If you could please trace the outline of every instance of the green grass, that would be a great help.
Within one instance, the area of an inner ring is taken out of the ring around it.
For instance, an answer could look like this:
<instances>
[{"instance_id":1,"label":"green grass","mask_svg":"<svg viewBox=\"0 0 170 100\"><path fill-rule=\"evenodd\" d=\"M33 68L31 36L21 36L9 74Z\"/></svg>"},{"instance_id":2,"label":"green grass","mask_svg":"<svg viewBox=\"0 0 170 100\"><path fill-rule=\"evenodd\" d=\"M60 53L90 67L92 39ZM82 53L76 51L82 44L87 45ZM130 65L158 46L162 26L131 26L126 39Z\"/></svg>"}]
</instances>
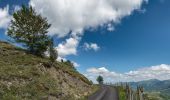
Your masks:
<instances>
[{"instance_id":1,"label":"green grass","mask_svg":"<svg viewBox=\"0 0 170 100\"><path fill-rule=\"evenodd\" d=\"M6 68L7 74L12 73L15 73L16 75L18 74L14 72L17 72L18 70L18 68L24 68L30 66L37 66L38 64L42 64L46 65L50 64L47 62L50 62L48 58L44 58L38 57L34 55L26 53L26 51L22 49L18 48L15 47L5 42L0 42L0 66L7 66L8 67L13 66L17 66L17 68L13 67L12 68L13 72L7 70L10 70L10 68ZM79 79L84 81L85 83L92 84L88 79L75 70L75 68L65 63L60 62L56 62L55 61L54 66L57 69L61 69L65 72L69 74L74 77L78 77ZM3 70L4 67L1 68ZM28 73L27 71L26 73ZM25 74L24 72L23 74Z\"/></svg>"},{"instance_id":2,"label":"green grass","mask_svg":"<svg viewBox=\"0 0 170 100\"><path fill-rule=\"evenodd\" d=\"M160 94L160 92L147 92L145 93L149 96L147 96L148 98L148 100L165 100L167 99L163 99Z\"/></svg>"},{"instance_id":3,"label":"green grass","mask_svg":"<svg viewBox=\"0 0 170 100\"><path fill-rule=\"evenodd\" d=\"M59 91L60 91L56 83L57 83L57 81L51 77L48 73L42 74L42 73L38 71L38 69L33 66L28 66L28 67L23 69L18 67L13 66L6 68L8 67L3 68L1 65L1 70L0 74L1 78L0 87L0 98L2 98L4 100L9 98L18 99L16 100L25 99L32 99L34 98L39 99L45 97L46 97L50 94L56 93L56 96ZM3 71L5 72L2 72Z\"/></svg>"},{"instance_id":4,"label":"green grass","mask_svg":"<svg viewBox=\"0 0 170 100\"><path fill-rule=\"evenodd\" d=\"M58 80L53 77L48 71L43 71L42 66L44 66L46 70L47 68L51 66L49 62L50 62L48 58L42 58L28 53L24 50L11 45L5 42L0 42L0 99L5 100L24 100L22 99L28 100L47 99L48 95L53 95L57 96L61 95L61 90L60 85L62 80L58 79ZM71 66L64 63L59 62L55 62L53 66L56 70L62 70L63 72L68 74L73 77L77 78L90 85L92 84L88 79L76 71L75 68L71 67Z\"/></svg>"},{"instance_id":5,"label":"green grass","mask_svg":"<svg viewBox=\"0 0 170 100\"><path fill-rule=\"evenodd\" d=\"M120 100L126 100L126 93L124 88L120 86L117 86L117 87L119 91L119 96Z\"/></svg>"}]
</instances>

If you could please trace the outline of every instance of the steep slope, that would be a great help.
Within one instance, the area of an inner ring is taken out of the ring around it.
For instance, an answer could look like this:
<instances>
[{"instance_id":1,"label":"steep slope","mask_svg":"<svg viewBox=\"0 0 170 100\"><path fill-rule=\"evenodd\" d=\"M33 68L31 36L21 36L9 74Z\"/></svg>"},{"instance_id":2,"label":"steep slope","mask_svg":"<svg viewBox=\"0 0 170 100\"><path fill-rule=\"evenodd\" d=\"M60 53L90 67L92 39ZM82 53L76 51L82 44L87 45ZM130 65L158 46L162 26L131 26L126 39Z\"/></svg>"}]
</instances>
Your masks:
<instances>
[{"instance_id":1,"label":"steep slope","mask_svg":"<svg viewBox=\"0 0 170 100\"><path fill-rule=\"evenodd\" d=\"M82 97L87 95L92 91L91 89L92 87L91 82L89 82L87 78L77 72L74 67L73 67L66 63L62 62L55 62L52 66L49 62L48 58L41 58L31 54L27 53L26 51L11 45L9 43L3 42L0 41L0 99L19 100L28 99L33 100L37 99L42 100L40 99L61 100L59 99L66 100L70 100L74 100L82 98Z\"/></svg>"}]
</instances>

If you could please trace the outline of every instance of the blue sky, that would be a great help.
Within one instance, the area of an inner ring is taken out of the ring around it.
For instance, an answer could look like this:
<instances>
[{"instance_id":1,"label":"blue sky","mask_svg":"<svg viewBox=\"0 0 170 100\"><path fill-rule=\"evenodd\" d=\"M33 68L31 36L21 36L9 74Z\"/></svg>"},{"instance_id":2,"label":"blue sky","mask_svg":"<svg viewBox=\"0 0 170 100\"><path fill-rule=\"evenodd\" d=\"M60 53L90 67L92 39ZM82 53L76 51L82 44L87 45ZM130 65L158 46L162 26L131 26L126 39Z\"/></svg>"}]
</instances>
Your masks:
<instances>
[{"instance_id":1,"label":"blue sky","mask_svg":"<svg viewBox=\"0 0 170 100\"><path fill-rule=\"evenodd\" d=\"M161 3L157 0L152 0L145 6L146 12L144 13L135 12L134 14L123 19L121 23L118 25L116 25L115 31L111 32L108 32L104 30L101 30L105 32L103 33L100 31L92 32L92 34L85 34L84 38L82 42L86 41L90 41L98 43L101 47L101 51L94 53L95 52L81 53L79 54L83 57L81 62L85 66L89 66L83 60L89 62L91 66L105 66L112 70L121 71L119 72L124 72L128 70L132 70L138 68L138 67L155 65L162 64L162 63L169 64L170 52L170 44L169 46L170 40L170 13L169 8L170 1L166 1L163 3ZM80 57L74 57L77 61ZM93 58L92 62L89 58ZM92 65L95 63L97 65ZM101 33L100 35L97 33Z\"/></svg>"},{"instance_id":2,"label":"blue sky","mask_svg":"<svg viewBox=\"0 0 170 100\"><path fill-rule=\"evenodd\" d=\"M153 71L152 67L155 68L163 68L166 72L170 73L168 69L170 62L169 63L170 55L170 9L170 0L150 0L146 3L142 2L139 8L130 9L130 14L125 13L125 15L121 15L117 23L117 19L112 19L112 23L106 15L105 19L108 21L101 23L103 22L97 22L97 24L93 25L86 23L87 25L83 26L83 31L78 31L73 27L69 26L70 32L64 31L58 31L57 29L55 34L55 30L49 31L54 33L49 35L54 36L55 40L56 48L59 48L59 44L63 47L67 40L69 40L72 35L72 39L76 44L75 48L71 49L72 53L61 54L63 58L70 59L80 65L77 68L77 70L84 74L92 80L94 80L95 75L101 74L109 79L117 77L116 74L114 77L113 73L123 75L132 73L129 71L140 71L146 68L147 69ZM0 0L0 8L3 9L9 4L9 14L11 14L16 6L20 6L23 4L27 5L31 1L27 0L11 0ZM7 40L5 33L6 28L0 28L0 40ZM42 7L38 6L44 2L36 4L35 0L31 0L34 4L36 10ZM94 47L90 47L91 44L96 44L98 48L95 51ZM112 32L108 30L108 25L111 25ZM70 11L70 15L67 15L67 18L70 17L72 13ZM113 74L111 75L106 75L105 72ZM73 33L77 33L74 39ZM89 47L85 46L86 42L89 46ZM100 20L100 19L96 21L103 21L104 19ZM58 27L60 27L58 24L54 24ZM51 14L50 12L51 16L52 16L54 12ZM71 23L73 21L67 21ZM65 35L61 34L63 33L65 32ZM115 6L114 4L110 6ZM77 36L78 32L80 34ZM123 79L119 81L124 81ZM90 28L87 28L88 25ZM60 34L56 33L61 32ZM163 80L162 78L158 78ZM48 17L53 18L55 17ZM135 1L141 1L137 0ZM60 49L58 50L64 50ZM60 52L63 53L63 51Z\"/></svg>"}]
</instances>

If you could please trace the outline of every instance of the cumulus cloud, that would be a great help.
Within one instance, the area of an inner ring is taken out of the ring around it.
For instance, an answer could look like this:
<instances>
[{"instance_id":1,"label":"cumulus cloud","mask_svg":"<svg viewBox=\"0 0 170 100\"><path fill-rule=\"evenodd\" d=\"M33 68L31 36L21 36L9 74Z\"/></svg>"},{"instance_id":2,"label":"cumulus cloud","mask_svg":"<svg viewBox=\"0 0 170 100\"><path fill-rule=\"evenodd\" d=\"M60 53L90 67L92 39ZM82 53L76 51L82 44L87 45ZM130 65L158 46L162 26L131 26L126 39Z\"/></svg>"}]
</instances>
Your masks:
<instances>
[{"instance_id":1,"label":"cumulus cloud","mask_svg":"<svg viewBox=\"0 0 170 100\"><path fill-rule=\"evenodd\" d=\"M91 50L97 51L101 48L95 43L84 43L84 46L83 46L85 50L88 50L86 51Z\"/></svg>"},{"instance_id":2,"label":"cumulus cloud","mask_svg":"<svg viewBox=\"0 0 170 100\"><path fill-rule=\"evenodd\" d=\"M62 58L68 55L76 55L77 53L77 49L76 49L79 43L80 38L78 37L71 37L67 39L66 40L66 41L59 44L58 45L56 48L58 52L60 58L61 57Z\"/></svg>"},{"instance_id":3,"label":"cumulus cloud","mask_svg":"<svg viewBox=\"0 0 170 100\"><path fill-rule=\"evenodd\" d=\"M102 75L104 78L106 82L122 82L139 81L153 79L165 80L170 79L170 65L162 64L160 65L148 67L146 67L132 71L131 71L124 73L117 73L113 71L109 71L108 69L104 67L96 68L91 68L87 69L87 73L85 74L89 79L95 81L93 82L97 82L95 80L98 75Z\"/></svg>"},{"instance_id":4,"label":"cumulus cloud","mask_svg":"<svg viewBox=\"0 0 170 100\"><path fill-rule=\"evenodd\" d=\"M87 73L84 74L84 75L94 82L96 83L96 78L99 74L100 75L104 77L104 81L107 82L115 82L119 81L119 80L122 76L122 74L114 72L115 71L110 71L106 68L104 67L96 68L95 67L87 69Z\"/></svg>"},{"instance_id":5,"label":"cumulus cloud","mask_svg":"<svg viewBox=\"0 0 170 100\"><path fill-rule=\"evenodd\" d=\"M95 27L106 24L111 21L115 23L119 22L121 18L122 18L129 15L135 10L140 9L141 6L143 2L147 1L145 0L89 0L91 1L87 0L30 0L30 5L32 5L35 9L36 11L40 13L45 17L47 17L52 26L50 29L50 34L56 34L60 37L64 37L64 36L68 35L69 32L72 31L76 33L82 33L84 29L91 27L95 28Z\"/></svg>"},{"instance_id":6,"label":"cumulus cloud","mask_svg":"<svg viewBox=\"0 0 170 100\"><path fill-rule=\"evenodd\" d=\"M142 7L140 6L147 0L30 0L29 4L34 7L36 11L42 15L43 17L47 17L48 20L50 24L52 24L51 28L49 30L49 34L52 35L56 35L59 37L63 37L68 36L71 31L72 33L70 34L75 35L81 35L82 37L84 29L92 28L96 28L99 26L107 25L106 26L109 31L113 31L114 29L114 25L112 25L115 24L119 23L122 18L131 14L134 10L138 10ZM76 55L77 50L76 50L80 41L81 40L73 39L75 38L70 38L65 40L65 42L59 44L57 48L58 51L59 49L59 55L62 56L70 55L71 54ZM73 44L68 42L70 41L74 42ZM108 24L112 21L113 24ZM94 48L97 47L94 43Z\"/></svg>"},{"instance_id":7,"label":"cumulus cloud","mask_svg":"<svg viewBox=\"0 0 170 100\"><path fill-rule=\"evenodd\" d=\"M76 62L72 61L72 62L75 68L76 67L81 67L79 66L81 65Z\"/></svg>"},{"instance_id":8,"label":"cumulus cloud","mask_svg":"<svg viewBox=\"0 0 170 100\"><path fill-rule=\"evenodd\" d=\"M9 6L8 5L4 8L0 8L0 28L5 29L7 28L10 22L11 18L10 14L9 13Z\"/></svg>"}]
</instances>

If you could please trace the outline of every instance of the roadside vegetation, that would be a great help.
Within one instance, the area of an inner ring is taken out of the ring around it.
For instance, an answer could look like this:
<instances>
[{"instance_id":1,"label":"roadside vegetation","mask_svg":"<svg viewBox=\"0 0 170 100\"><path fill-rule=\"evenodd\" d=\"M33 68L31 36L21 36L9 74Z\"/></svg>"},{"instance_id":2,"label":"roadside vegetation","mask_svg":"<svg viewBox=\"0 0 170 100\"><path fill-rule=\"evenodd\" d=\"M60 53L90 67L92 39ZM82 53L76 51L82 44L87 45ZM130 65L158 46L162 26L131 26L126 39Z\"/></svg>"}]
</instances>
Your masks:
<instances>
[{"instance_id":1,"label":"roadside vegetation","mask_svg":"<svg viewBox=\"0 0 170 100\"><path fill-rule=\"evenodd\" d=\"M122 84L123 85L117 85L116 87L118 88L119 92L119 96L120 100L129 100L131 98L131 100L169 100L169 97L168 96L164 94L162 96L162 93L158 92L144 92L143 90L142 97L143 98L140 98L140 94L142 94L138 91L140 90L138 86L137 91L131 89L130 86L126 85L128 86L126 86ZM131 97L129 97L130 95L128 94L134 95Z\"/></svg>"},{"instance_id":2,"label":"roadside vegetation","mask_svg":"<svg viewBox=\"0 0 170 100\"><path fill-rule=\"evenodd\" d=\"M119 96L120 100L155 100L155 99L153 99L149 98L147 93L145 93L143 87L141 86L136 87L136 90L134 90L127 84L120 84L122 83L116 85L117 89L118 87L119 92ZM156 100L160 100L161 99L157 99Z\"/></svg>"},{"instance_id":3,"label":"roadside vegetation","mask_svg":"<svg viewBox=\"0 0 170 100\"><path fill-rule=\"evenodd\" d=\"M123 87L119 86L117 86L119 93L119 99L122 100L126 100L126 91Z\"/></svg>"}]
</instances>

